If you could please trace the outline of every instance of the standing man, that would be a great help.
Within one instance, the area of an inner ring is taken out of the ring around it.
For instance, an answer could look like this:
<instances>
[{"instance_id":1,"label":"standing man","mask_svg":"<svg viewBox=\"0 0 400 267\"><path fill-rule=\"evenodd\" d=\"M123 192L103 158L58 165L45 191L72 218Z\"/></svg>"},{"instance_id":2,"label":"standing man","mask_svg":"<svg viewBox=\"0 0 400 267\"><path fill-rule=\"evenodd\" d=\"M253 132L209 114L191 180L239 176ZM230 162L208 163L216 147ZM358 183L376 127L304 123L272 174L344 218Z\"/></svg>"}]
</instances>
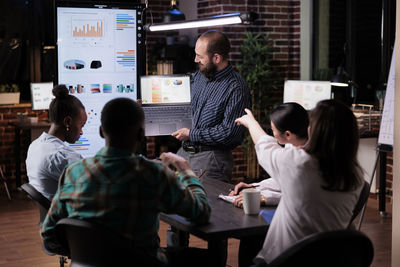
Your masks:
<instances>
[{"instance_id":1,"label":"standing man","mask_svg":"<svg viewBox=\"0 0 400 267\"><path fill-rule=\"evenodd\" d=\"M240 75L234 71L228 60L230 45L228 38L222 33L213 29L202 34L197 40L195 48L195 62L199 64L199 69L192 78L192 96L191 103L193 115L193 129L183 128L178 130L171 135L184 142L177 154L188 160L189 164L194 172L198 175L205 171L203 176L229 182L232 174L233 162L232 150L242 142L245 129L236 125L234 121L243 114L244 108L250 108L250 93L246 83Z\"/></svg>"}]
</instances>

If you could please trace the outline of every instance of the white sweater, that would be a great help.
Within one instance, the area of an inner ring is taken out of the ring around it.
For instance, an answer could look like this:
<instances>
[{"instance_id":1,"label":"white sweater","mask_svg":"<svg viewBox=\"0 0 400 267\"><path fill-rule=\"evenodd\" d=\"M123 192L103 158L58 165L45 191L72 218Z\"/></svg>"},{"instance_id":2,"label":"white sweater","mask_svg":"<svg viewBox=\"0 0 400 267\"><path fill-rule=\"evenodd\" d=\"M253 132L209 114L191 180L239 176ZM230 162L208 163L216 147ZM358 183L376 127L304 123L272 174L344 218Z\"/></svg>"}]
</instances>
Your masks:
<instances>
[{"instance_id":1,"label":"white sweater","mask_svg":"<svg viewBox=\"0 0 400 267\"><path fill-rule=\"evenodd\" d=\"M294 244L297 241L313 233L341 229L345 229L350 221L353 209L358 199L362 184L355 191L347 192L335 192L327 191L321 188L323 182L321 174L318 167L318 162L302 149L291 146L283 148L279 146L274 138L269 136L263 136L255 146L256 151L259 163L279 184L282 192L282 196L279 204L268 231L263 247L256 257L255 262L261 259L268 263Z\"/></svg>"},{"instance_id":2,"label":"white sweater","mask_svg":"<svg viewBox=\"0 0 400 267\"><path fill-rule=\"evenodd\" d=\"M258 186L258 188L257 188L260 192L263 197L264 195L265 201L265 205L269 205L273 206L274 205L278 205L279 202L281 197L281 192L280 187L276 180L272 178L269 178L257 183L252 183L253 186Z\"/></svg>"}]
</instances>

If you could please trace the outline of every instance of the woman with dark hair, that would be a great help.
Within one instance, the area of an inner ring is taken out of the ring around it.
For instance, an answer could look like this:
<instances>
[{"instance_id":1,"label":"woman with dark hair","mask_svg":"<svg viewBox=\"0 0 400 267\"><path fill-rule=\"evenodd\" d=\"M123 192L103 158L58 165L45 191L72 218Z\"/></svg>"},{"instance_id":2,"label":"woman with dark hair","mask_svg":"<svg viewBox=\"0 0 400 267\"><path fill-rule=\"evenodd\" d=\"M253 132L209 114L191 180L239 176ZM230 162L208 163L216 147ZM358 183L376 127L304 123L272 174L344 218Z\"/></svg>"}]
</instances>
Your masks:
<instances>
[{"instance_id":1,"label":"woman with dark hair","mask_svg":"<svg viewBox=\"0 0 400 267\"><path fill-rule=\"evenodd\" d=\"M271 128L274 136L280 145L302 147L307 142L307 131L309 124L308 113L302 106L294 102L282 103L270 113ZM257 186L261 194L261 205L278 205L281 196L280 187L276 180L272 178L266 179L258 183L247 184L243 182L238 183L229 195L232 196L239 194L234 203L237 207L242 207L243 203L242 195L238 193L244 188Z\"/></svg>"},{"instance_id":2,"label":"woman with dark hair","mask_svg":"<svg viewBox=\"0 0 400 267\"><path fill-rule=\"evenodd\" d=\"M287 102L289 103L284 103L275 108L270 114L271 127L273 132L274 136L280 144L291 144L295 146L303 146L307 140L308 134L307 130L309 123L308 113L302 106L297 103L293 102Z\"/></svg>"},{"instance_id":3,"label":"woman with dark hair","mask_svg":"<svg viewBox=\"0 0 400 267\"><path fill-rule=\"evenodd\" d=\"M346 228L350 220L362 186L362 171L356 158L358 146L358 127L352 111L346 105L334 100L325 100L319 102L310 114L309 139L303 149L295 147L282 147L277 144L276 139L269 136L262 129L249 110L245 110L247 114L236 120L238 124L247 127L254 142L258 160L262 167L277 180L281 188L282 194L281 200L267 233L263 247L253 262L264 262L268 263L294 244L299 240L314 233Z\"/></svg>"},{"instance_id":4,"label":"woman with dark hair","mask_svg":"<svg viewBox=\"0 0 400 267\"><path fill-rule=\"evenodd\" d=\"M307 140L307 131L309 124L308 112L299 104L292 102L284 103L275 108L270 114L271 129L276 140L279 144L289 148L293 146L301 148L303 147ZM257 186L261 197L261 205L278 205L281 197L281 189L277 180L272 177L261 182L249 184L242 182L238 183L229 195L232 196L237 195L237 196L233 204L239 207L243 207L243 198L241 189L250 187ZM241 238L239 249L239 267L251 265L253 259L262 247L265 239L265 235L259 235L246 238Z\"/></svg>"},{"instance_id":5,"label":"woman with dark hair","mask_svg":"<svg viewBox=\"0 0 400 267\"><path fill-rule=\"evenodd\" d=\"M29 183L37 190L50 200L52 199L57 189L58 184L58 180L66 165L82 158L81 155L64 143L65 142L72 144L76 142L82 134L82 127L86 124L87 117L84 106L79 99L72 95L69 95L68 90L65 85L58 85L53 88L52 92L55 97L50 104L49 109L49 117L51 124L48 133L43 132L41 136L31 143L29 147L26 162L27 174L29 179Z\"/></svg>"}]
</instances>

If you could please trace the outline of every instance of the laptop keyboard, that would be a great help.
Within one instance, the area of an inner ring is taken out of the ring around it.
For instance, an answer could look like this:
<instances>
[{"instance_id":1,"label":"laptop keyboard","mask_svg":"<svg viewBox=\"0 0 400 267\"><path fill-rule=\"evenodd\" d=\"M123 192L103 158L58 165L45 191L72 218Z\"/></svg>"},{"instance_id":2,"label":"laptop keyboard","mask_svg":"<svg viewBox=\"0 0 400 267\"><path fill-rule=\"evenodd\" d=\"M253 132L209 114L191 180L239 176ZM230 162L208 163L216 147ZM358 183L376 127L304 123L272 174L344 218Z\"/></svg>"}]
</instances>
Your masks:
<instances>
[{"instance_id":1,"label":"laptop keyboard","mask_svg":"<svg viewBox=\"0 0 400 267\"><path fill-rule=\"evenodd\" d=\"M146 120L149 121L174 121L182 119L191 119L191 110L190 106L166 106L164 107L148 107L144 108L145 116Z\"/></svg>"}]
</instances>

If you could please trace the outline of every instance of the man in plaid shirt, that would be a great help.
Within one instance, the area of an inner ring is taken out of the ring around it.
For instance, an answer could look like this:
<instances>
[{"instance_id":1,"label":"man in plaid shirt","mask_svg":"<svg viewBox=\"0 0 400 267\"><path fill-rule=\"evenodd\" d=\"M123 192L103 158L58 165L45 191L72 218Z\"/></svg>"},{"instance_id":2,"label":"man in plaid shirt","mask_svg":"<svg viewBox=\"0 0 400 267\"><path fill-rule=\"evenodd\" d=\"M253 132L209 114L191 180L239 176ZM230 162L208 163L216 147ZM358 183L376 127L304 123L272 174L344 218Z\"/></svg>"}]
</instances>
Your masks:
<instances>
[{"instance_id":1,"label":"man in plaid shirt","mask_svg":"<svg viewBox=\"0 0 400 267\"><path fill-rule=\"evenodd\" d=\"M132 240L135 249L157 259L163 263L168 263L164 250L160 248L158 233L160 212L175 213L185 217L196 223L207 223L210 216L210 208L202 185L190 168L186 160L172 153L165 153L161 155L162 163L154 162L134 153L140 145L144 137L144 112L136 102L127 98L117 98L107 103L102 111L100 132L106 141L106 146L99 151L95 157L85 159L72 163L66 168L61 176L57 192L53 199L51 207L41 229L41 234L45 245L48 250L57 253L62 251L61 246L56 238L54 228L57 222L63 218L74 218L91 221L108 228ZM178 172L171 171L167 166L173 166Z\"/></svg>"}]
</instances>

